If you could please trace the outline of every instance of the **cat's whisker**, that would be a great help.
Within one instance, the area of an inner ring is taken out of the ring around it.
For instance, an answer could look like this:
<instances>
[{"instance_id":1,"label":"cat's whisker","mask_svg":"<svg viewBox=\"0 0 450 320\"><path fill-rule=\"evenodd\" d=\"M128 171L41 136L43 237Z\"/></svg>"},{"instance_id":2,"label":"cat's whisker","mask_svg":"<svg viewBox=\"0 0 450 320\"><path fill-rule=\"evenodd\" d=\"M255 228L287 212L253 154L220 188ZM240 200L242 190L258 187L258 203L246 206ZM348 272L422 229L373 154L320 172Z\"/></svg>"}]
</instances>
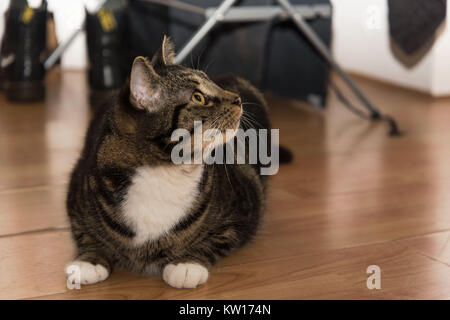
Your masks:
<instances>
[{"instance_id":1,"label":"cat's whisker","mask_svg":"<svg viewBox=\"0 0 450 320\"><path fill-rule=\"evenodd\" d=\"M243 129L246 129L251 128L251 125L245 117L241 116L241 119L240 119L243 126Z\"/></svg>"},{"instance_id":2,"label":"cat's whisker","mask_svg":"<svg viewBox=\"0 0 450 320\"><path fill-rule=\"evenodd\" d=\"M226 162L224 162L224 166L226 175L229 183L231 187L231 188L233 191L234 193L234 188L231 182L228 172Z\"/></svg>"},{"instance_id":3,"label":"cat's whisker","mask_svg":"<svg viewBox=\"0 0 450 320\"><path fill-rule=\"evenodd\" d=\"M252 125L250 126L254 126L262 128L264 127L255 119L249 114L245 112L244 112L242 116L242 118L249 122Z\"/></svg>"},{"instance_id":4,"label":"cat's whisker","mask_svg":"<svg viewBox=\"0 0 450 320\"><path fill-rule=\"evenodd\" d=\"M216 117L209 126L208 130L209 129L216 129L215 126L219 119L220 119L220 115L218 116L216 116ZM214 130L212 130L211 135L212 135Z\"/></svg>"},{"instance_id":5,"label":"cat's whisker","mask_svg":"<svg viewBox=\"0 0 450 320\"><path fill-rule=\"evenodd\" d=\"M242 102L243 107L245 105L254 105L260 107L261 107L261 105L256 103L248 102Z\"/></svg>"},{"instance_id":6,"label":"cat's whisker","mask_svg":"<svg viewBox=\"0 0 450 320\"><path fill-rule=\"evenodd\" d=\"M253 128L254 127L252 123L246 118L242 118L246 124L247 125L247 129Z\"/></svg>"},{"instance_id":7,"label":"cat's whisker","mask_svg":"<svg viewBox=\"0 0 450 320\"><path fill-rule=\"evenodd\" d=\"M207 73L208 69L215 61L215 59L212 59L205 68L204 72Z\"/></svg>"},{"instance_id":8,"label":"cat's whisker","mask_svg":"<svg viewBox=\"0 0 450 320\"><path fill-rule=\"evenodd\" d=\"M206 45L202 50L200 54L199 56L198 54L197 62L197 66L196 70L199 70L200 65L200 61L201 57L203 54L206 48Z\"/></svg>"},{"instance_id":9,"label":"cat's whisker","mask_svg":"<svg viewBox=\"0 0 450 320\"><path fill-rule=\"evenodd\" d=\"M191 64L191 68L194 69L193 58L193 54L191 51L190 58Z\"/></svg>"},{"instance_id":10,"label":"cat's whisker","mask_svg":"<svg viewBox=\"0 0 450 320\"><path fill-rule=\"evenodd\" d=\"M244 110L243 115L247 118L253 120L258 124L260 125L260 123L255 119L254 115L253 115L248 111Z\"/></svg>"}]
</instances>

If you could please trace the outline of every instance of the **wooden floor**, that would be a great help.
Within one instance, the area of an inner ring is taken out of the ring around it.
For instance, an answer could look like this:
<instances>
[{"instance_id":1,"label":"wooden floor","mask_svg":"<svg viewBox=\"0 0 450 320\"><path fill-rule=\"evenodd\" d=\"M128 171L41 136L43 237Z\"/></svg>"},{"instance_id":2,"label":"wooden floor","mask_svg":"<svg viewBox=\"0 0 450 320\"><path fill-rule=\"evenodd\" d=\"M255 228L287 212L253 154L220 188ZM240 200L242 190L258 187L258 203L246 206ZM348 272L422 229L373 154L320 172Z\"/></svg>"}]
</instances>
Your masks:
<instances>
[{"instance_id":1,"label":"wooden floor","mask_svg":"<svg viewBox=\"0 0 450 320\"><path fill-rule=\"evenodd\" d=\"M343 109L334 96L330 95L329 108L324 114L304 110L299 102L282 100L270 96L274 127L280 129L280 141L294 151L295 159L292 164L282 167L272 181L269 206L264 225L255 242L220 262L213 269L208 283L194 290L179 290L170 288L158 277L145 278L125 271L117 271L105 282L78 290L68 290L62 268L72 256L73 250L64 205L68 175L78 155L89 117L84 73L53 73L48 76L48 92L46 104L12 105L0 93L0 298L7 299L218 299L450 299L450 99L433 99L420 94L357 78L362 87L378 106L396 117L406 134L400 138L388 138L386 126L364 122ZM378 265L381 269L381 290L369 290L366 285L368 265Z\"/></svg>"}]
</instances>

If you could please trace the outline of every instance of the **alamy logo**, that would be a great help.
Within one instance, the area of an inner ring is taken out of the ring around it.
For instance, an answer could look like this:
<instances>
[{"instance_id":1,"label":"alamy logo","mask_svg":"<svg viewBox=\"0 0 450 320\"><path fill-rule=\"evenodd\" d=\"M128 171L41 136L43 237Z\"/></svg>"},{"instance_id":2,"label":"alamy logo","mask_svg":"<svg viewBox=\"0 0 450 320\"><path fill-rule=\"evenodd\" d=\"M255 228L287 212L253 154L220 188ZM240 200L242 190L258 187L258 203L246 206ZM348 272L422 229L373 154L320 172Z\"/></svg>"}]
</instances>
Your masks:
<instances>
[{"instance_id":1,"label":"alamy logo","mask_svg":"<svg viewBox=\"0 0 450 320\"><path fill-rule=\"evenodd\" d=\"M67 267L66 272L68 276L66 285L69 290L76 289L80 289L81 287L81 271L79 266L75 265L71 265Z\"/></svg>"},{"instance_id":2,"label":"alamy logo","mask_svg":"<svg viewBox=\"0 0 450 320\"><path fill-rule=\"evenodd\" d=\"M382 23L384 16L382 11L379 5L371 5L366 8L365 15L365 25L368 30L378 30L382 29Z\"/></svg>"},{"instance_id":3,"label":"alamy logo","mask_svg":"<svg viewBox=\"0 0 450 320\"><path fill-rule=\"evenodd\" d=\"M369 290L376 289L381 289L381 270L379 266L375 265L370 265L369 267L368 265L366 272L367 274L371 274L368 278L366 283L367 287Z\"/></svg>"},{"instance_id":4,"label":"alamy logo","mask_svg":"<svg viewBox=\"0 0 450 320\"><path fill-rule=\"evenodd\" d=\"M204 163L209 164L253 164L262 163L260 170L261 175L273 175L277 173L279 168L279 129L273 129L269 130L265 129L250 129L244 130L240 128L235 130L229 129L224 133L217 129L211 129L203 130L201 121L194 121L194 129L193 138L188 130L184 129L178 129L174 130L171 136L171 141L178 142L171 151L171 158L174 164L200 164ZM234 137L236 137L236 149L234 142Z\"/></svg>"}]
</instances>

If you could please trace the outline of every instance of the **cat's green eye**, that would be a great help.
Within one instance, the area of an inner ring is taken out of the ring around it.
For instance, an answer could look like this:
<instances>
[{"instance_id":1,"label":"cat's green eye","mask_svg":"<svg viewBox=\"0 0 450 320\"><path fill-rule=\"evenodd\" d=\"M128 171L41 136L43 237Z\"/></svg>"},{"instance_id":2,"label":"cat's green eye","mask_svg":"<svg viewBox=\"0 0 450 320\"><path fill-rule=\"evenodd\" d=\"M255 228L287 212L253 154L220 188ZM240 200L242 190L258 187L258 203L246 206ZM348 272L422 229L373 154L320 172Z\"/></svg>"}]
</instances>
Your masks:
<instances>
[{"instance_id":1,"label":"cat's green eye","mask_svg":"<svg viewBox=\"0 0 450 320\"><path fill-rule=\"evenodd\" d=\"M205 105L206 104L206 100L204 96L204 95L197 91L195 91L192 95L192 97L191 98L194 103L201 105Z\"/></svg>"}]
</instances>

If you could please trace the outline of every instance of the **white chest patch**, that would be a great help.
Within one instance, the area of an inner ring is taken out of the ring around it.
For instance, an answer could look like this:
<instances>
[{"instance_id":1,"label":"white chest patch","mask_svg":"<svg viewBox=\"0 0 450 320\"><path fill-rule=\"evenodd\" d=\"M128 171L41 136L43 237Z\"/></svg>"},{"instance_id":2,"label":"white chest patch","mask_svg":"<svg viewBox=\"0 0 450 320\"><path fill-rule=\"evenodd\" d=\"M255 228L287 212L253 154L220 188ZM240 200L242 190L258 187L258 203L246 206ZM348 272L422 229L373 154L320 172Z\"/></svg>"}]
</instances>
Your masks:
<instances>
[{"instance_id":1,"label":"white chest patch","mask_svg":"<svg viewBox=\"0 0 450 320\"><path fill-rule=\"evenodd\" d=\"M202 174L202 166L186 165L176 165L172 166L150 167L145 166L137 169L126 197L122 210L124 216L128 224L132 227L136 234L134 239L135 245L140 245L149 240L155 240L162 235L168 232L186 215L193 204L198 194L198 187Z\"/></svg>"}]
</instances>

